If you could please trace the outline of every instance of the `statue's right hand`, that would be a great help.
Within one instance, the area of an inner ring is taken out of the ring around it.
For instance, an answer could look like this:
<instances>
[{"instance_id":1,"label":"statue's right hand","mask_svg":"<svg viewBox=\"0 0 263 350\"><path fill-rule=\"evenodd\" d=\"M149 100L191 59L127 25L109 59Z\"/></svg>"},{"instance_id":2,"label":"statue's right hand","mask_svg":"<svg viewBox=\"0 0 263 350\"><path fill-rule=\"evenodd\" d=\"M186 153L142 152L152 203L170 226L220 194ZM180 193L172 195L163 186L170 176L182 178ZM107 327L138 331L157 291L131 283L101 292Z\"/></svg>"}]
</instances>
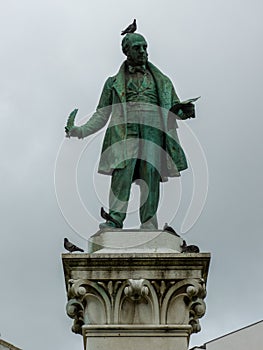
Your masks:
<instances>
[{"instance_id":1,"label":"statue's right hand","mask_svg":"<svg viewBox=\"0 0 263 350\"><path fill-rule=\"evenodd\" d=\"M76 115L78 111L78 109L74 109L70 114L68 118L66 128L65 126L66 137L75 136L79 137L80 139L79 135L81 135L81 132L78 132L78 130L79 128L74 126L74 123Z\"/></svg>"},{"instance_id":2,"label":"statue's right hand","mask_svg":"<svg viewBox=\"0 0 263 350\"><path fill-rule=\"evenodd\" d=\"M81 127L75 126L73 126L69 129L71 130L66 130L67 136L68 137L78 137L80 140L82 137Z\"/></svg>"}]
</instances>

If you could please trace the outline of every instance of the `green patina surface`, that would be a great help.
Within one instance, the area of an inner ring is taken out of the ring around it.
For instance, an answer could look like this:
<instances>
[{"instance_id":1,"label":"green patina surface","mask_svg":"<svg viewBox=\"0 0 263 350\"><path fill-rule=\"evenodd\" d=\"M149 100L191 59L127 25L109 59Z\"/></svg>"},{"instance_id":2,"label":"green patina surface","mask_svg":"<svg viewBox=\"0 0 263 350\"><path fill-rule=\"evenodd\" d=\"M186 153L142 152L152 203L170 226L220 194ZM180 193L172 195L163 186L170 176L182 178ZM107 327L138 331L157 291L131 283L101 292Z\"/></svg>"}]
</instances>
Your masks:
<instances>
[{"instance_id":1,"label":"green patina surface","mask_svg":"<svg viewBox=\"0 0 263 350\"><path fill-rule=\"evenodd\" d=\"M96 111L88 121L82 126L74 126L74 120L77 110L72 111L66 127L67 136L82 138L86 137L98 131L109 122L104 138L98 172L112 176L111 189L109 199L110 214L114 222L109 221L101 225L101 227L110 226L122 228L126 215L132 182L142 179L145 183L141 185L141 195L140 212L141 228L157 229L158 225L156 215L159 199L159 181L167 181L167 177L180 176L180 171L187 169L186 158L177 136L177 124L176 119L187 119L195 116L194 104L195 98L181 103L170 79L166 76L148 60L147 43L144 37L139 34L132 33L125 36L122 42L123 53L127 56L116 75L108 78L105 83Z\"/></svg>"}]
</instances>

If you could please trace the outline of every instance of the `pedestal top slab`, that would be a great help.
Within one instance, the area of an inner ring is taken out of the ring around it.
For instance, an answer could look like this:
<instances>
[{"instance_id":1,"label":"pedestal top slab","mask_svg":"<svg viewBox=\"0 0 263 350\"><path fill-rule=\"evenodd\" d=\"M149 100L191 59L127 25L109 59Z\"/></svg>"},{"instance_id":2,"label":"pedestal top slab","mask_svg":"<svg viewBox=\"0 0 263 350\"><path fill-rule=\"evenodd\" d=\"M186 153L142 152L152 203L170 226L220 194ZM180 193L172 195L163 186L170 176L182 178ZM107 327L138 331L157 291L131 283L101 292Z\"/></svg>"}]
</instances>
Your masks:
<instances>
[{"instance_id":1,"label":"pedestal top slab","mask_svg":"<svg viewBox=\"0 0 263 350\"><path fill-rule=\"evenodd\" d=\"M113 230L102 230L90 237L88 245L88 253L110 253L123 252L127 253L130 252L147 253L153 252L158 253L179 253L182 251L183 239L176 235L165 231L155 230Z\"/></svg>"}]
</instances>

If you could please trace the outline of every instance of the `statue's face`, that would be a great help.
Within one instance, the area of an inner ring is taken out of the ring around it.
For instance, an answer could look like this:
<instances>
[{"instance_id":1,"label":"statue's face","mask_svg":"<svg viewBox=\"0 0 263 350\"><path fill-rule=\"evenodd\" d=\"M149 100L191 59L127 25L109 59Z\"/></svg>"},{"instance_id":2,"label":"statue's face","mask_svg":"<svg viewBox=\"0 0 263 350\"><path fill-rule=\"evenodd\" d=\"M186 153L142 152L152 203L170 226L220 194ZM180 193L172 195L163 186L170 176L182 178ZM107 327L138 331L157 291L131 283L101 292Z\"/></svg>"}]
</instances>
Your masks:
<instances>
[{"instance_id":1,"label":"statue's face","mask_svg":"<svg viewBox=\"0 0 263 350\"><path fill-rule=\"evenodd\" d=\"M129 47L127 53L127 57L129 61L132 65L142 65L146 64L148 56L147 49L147 45L146 41L142 38L138 38L132 42Z\"/></svg>"}]
</instances>

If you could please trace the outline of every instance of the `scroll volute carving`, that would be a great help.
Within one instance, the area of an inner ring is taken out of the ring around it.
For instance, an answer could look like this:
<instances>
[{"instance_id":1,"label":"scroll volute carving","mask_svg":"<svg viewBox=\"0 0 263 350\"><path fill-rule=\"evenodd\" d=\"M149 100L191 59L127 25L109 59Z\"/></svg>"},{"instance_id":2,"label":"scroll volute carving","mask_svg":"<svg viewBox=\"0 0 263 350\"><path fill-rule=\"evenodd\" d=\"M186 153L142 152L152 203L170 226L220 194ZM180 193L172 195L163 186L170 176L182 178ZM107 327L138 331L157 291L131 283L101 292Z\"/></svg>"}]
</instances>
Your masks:
<instances>
[{"instance_id":1,"label":"scroll volute carving","mask_svg":"<svg viewBox=\"0 0 263 350\"><path fill-rule=\"evenodd\" d=\"M201 283L198 284L194 286L192 285L187 287L186 291L187 295L187 297L185 301L189 308L189 323L192 327L192 332L195 333L199 332L201 329L200 322L199 324L199 319L204 315L206 310L206 306L203 300L204 299L206 295L205 285L202 280Z\"/></svg>"},{"instance_id":2,"label":"scroll volute carving","mask_svg":"<svg viewBox=\"0 0 263 350\"><path fill-rule=\"evenodd\" d=\"M68 296L69 300L66 306L68 316L74 319L72 330L73 332L81 334L81 328L83 324L105 324L110 323L110 314L111 308L110 301L107 295L103 289L95 282L85 280L69 280L68 292Z\"/></svg>"},{"instance_id":3,"label":"scroll volute carving","mask_svg":"<svg viewBox=\"0 0 263 350\"><path fill-rule=\"evenodd\" d=\"M83 304L76 299L70 299L67 304L66 307L66 311L68 316L74 320L72 328L72 332L76 333L81 334L81 328L84 323L84 309Z\"/></svg>"},{"instance_id":4,"label":"scroll volute carving","mask_svg":"<svg viewBox=\"0 0 263 350\"><path fill-rule=\"evenodd\" d=\"M161 318L161 322L165 324L190 324L192 327L192 332L199 332L201 329L198 319L202 317L205 313L205 304L203 300L206 295L205 285L203 280L184 280L177 283L172 287L168 291L163 301L162 307Z\"/></svg>"}]
</instances>

